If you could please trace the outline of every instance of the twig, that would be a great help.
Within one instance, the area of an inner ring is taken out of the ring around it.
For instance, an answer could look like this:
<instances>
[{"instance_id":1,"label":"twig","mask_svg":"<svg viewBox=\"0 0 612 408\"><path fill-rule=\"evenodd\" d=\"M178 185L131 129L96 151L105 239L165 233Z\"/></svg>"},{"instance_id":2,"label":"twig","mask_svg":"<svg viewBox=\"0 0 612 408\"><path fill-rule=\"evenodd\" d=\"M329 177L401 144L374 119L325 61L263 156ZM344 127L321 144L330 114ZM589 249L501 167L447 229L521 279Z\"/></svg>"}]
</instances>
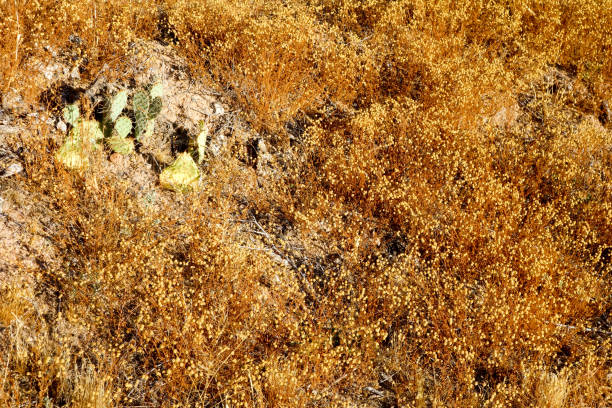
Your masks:
<instances>
[{"instance_id":1,"label":"twig","mask_svg":"<svg viewBox=\"0 0 612 408\"><path fill-rule=\"evenodd\" d=\"M259 231L248 229L246 229L242 231L247 232L268 237L269 237L269 236Z\"/></svg>"},{"instance_id":2,"label":"twig","mask_svg":"<svg viewBox=\"0 0 612 408\"><path fill-rule=\"evenodd\" d=\"M316 298L315 293L313 287L304 273L295 263L293 260L281 251L271 242L269 243L274 253L286 261L301 277L306 290L315 300ZM265 230L254 217L252 217L253 221L259 229L263 235L271 241L273 237L268 233Z\"/></svg>"},{"instance_id":3,"label":"twig","mask_svg":"<svg viewBox=\"0 0 612 408\"><path fill-rule=\"evenodd\" d=\"M97 6L95 1L92 1L93 5L93 11L92 9L93 17L94 32L95 40L95 44L96 50L98 47L98 41L97 22Z\"/></svg>"},{"instance_id":4,"label":"twig","mask_svg":"<svg viewBox=\"0 0 612 408\"><path fill-rule=\"evenodd\" d=\"M543 322L549 324L551 324L555 326L567 329L577 330L595 333L604 334L610 336L612 336L612 332L610 332L602 330L590 328L580 328L576 326L558 323L556 323L544 320Z\"/></svg>"},{"instance_id":5,"label":"twig","mask_svg":"<svg viewBox=\"0 0 612 408\"><path fill-rule=\"evenodd\" d=\"M381 391L369 386L367 386L363 388L363 390L375 395L379 397L383 397L384 395L385 394Z\"/></svg>"},{"instance_id":6,"label":"twig","mask_svg":"<svg viewBox=\"0 0 612 408\"><path fill-rule=\"evenodd\" d=\"M382 378L382 383L386 382L393 383L393 376L396 374L393 374L389 375L384 373L380 373L380 375Z\"/></svg>"},{"instance_id":7,"label":"twig","mask_svg":"<svg viewBox=\"0 0 612 408\"><path fill-rule=\"evenodd\" d=\"M18 10L17 0L14 0L15 8L16 19L17 29L16 41L15 50L15 66L17 66L18 60L18 52L22 37L20 31L20 24Z\"/></svg>"},{"instance_id":8,"label":"twig","mask_svg":"<svg viewBox=\"0 0 612 408\"><path fill-rule=\"evenodd\" d=\"M256 402L256 391L253 385L252 379L250 373L248 373L248 377L251 390L252 398L253 398L253 402Z\"/></svg>"},{"instance_id":9,"label":"twig","mask_svg":"<svg viewBox=\"0 0 612 408\"><path fill-rule=\"evenodd\" d=\"M361 45L368 40L373 37L374 34L369 34L371 35L366 36L358 41L359 44Z\"/></svg>"}]
</instances>

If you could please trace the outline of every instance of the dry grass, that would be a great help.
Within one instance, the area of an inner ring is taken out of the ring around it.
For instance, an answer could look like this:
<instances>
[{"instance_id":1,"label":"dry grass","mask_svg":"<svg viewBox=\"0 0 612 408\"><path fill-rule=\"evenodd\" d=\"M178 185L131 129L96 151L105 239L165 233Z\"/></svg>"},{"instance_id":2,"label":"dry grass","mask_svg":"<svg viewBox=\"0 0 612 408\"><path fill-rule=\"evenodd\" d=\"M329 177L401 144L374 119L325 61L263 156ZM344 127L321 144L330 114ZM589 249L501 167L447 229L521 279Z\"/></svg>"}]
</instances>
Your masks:
<instances>
[{"instance_id":1,"label":"dry grass","mask_svg":"<svg viewBox=\"0 0 612 408\"><path fill-rule=\"evenodd\" d=\"M35 60L48 57L46 45L58 51L90 79L107 63L120 77L133 39L162 39L188 58L194 75L211 75L256 136L263 138L271 154L267 172L244 165L248 155L240 137L205 169L203 190L187 196L166 195L166 207L148 209L123 182L97 169L105 154L94 155L92 168L83 174L69 174L53 161L58 135L30 126L36 138L23 137L26 174L19 187L46 198L54 218L53 241L61 255L57 264L16 271L33 282L5 279L0 289L0 406L16 407L223 406L275 407L330 406L603 407L612 404L612 297L612 120L601 107L612 102L612 3L608 1L348 1L182 1L0 2L0 91L4 97L17 90L32 103L49 84L27 72Z\"/></svg>"}]
</instances>

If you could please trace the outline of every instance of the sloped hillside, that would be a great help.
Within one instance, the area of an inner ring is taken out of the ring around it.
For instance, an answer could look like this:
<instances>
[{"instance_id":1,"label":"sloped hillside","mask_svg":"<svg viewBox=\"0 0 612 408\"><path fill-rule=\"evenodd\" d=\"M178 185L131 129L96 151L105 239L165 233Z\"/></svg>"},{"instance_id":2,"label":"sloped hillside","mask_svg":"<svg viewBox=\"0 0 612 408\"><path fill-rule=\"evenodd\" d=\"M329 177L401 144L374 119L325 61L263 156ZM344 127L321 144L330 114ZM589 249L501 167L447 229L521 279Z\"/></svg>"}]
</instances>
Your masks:
<instances>
[{"instance_id":1,"label":"sloped hillside","mask_svg":"<svg viewBox=\"0 0 612 408\"><path fill-rule=\"evenodd\" d=\"M0 3L0 407L608 407L612 398L612 0L559 1L291 0L216 1L15 1Z\"/></svg>"}]
</instances>

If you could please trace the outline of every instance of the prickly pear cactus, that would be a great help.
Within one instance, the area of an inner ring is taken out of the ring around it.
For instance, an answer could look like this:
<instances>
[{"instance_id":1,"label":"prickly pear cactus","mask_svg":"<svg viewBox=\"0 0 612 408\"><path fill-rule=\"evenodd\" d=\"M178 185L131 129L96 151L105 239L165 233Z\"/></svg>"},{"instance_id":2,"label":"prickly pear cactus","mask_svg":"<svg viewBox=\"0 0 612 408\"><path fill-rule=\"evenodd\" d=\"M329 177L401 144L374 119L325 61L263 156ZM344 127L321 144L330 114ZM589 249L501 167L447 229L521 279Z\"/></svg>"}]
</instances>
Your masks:
<instances>
[{"instance_id":1,"label":"prickly pear cactus","mask_svg":"<svg viewBox=\"0 0 612 408\"><path fill-rule=\"evenodd\" d=\"M74 126L79 119L80 114L78 105L74 104L70 104L72 105L67 105L63 110L63 117L66 122L71 125Z\"/></svg>"},{"instance_id":2,"label":"prickly pear cactus","mask_svg":"<svg viewBox=\"0 0 612 408\"><path fill-rule=\"evenodd\" d=\"M72 104L66 106L63 110L63 117L66 122L72 126L65 141L58 151L55 156L58 161L68 168L73 170L86 168L89 163L86 146L86 144L95 149L98 143L104 136L101 126L97 121L91 120L83 120L80 116L79 108L77 104Z\"/></svg>"},{"instance_id":3,"label":"prickly pear cactus","mask_svg":"<svg viewBox=\"0 0 612 408\"><path fill-rule=\"evenodd\" d=\"M66 167L72 170L79 170L88 167L89 163L89 159L87 154L83 147L82 141L79 137L69 136L62 146L55 155L56 159Z\"/></svg>"},{"instance_id":4,"label":"prickly pear cactus","mask_svg":"<svg viewBox=\"0 0 612 408\"><path fill-rule=\"evenodd\" d=\"M155 119L159 114L163 106L162 102L163 88L160 82L152 84L145 90L135 93L132 98L132 103L134 115L134 125L128 116L120 116L127 104L128 98L128 90L122 90L107 100L104 110L104 116L101 123L94 120L85 120L81 118L78 105L74 104L66 106L63 111L64 120L72 126L67 139L56 155L57 159L67 167L73 169L82 168L88 165L88 159L86 145L97 148L99 142L105 139L107 144L113 151L123 154L131 154L134 150L134 140L127 138L133 128L137 140L144 135L153 135Z\"/></svg>"},{"instance_id":5,"label":"prickly pear cactus","mask_svg":"<svg viewBox=\"0 0 612 408\"><path fill-rule=\"evenodd\" d=\"M104 110L104 114L102 122L104 134L107 139L113 135L115 126L114 127L114 122L118 120L119 117L125 108L127 104L128 96L128 90L122 90L107 100L105 104Z\"/></svg>"},{"instance_id":6,"label":"prickly pear cactus","mask_svg":"<svg viewBox=\"0 0 612 408\"><path fill-rule=\"evenodd\" d=\"M148 88L150 98L153 99L157 98L157 97L161 98L163 95L163 84L159 81L152 83Z\"/></svg>"},{"instance_id":7,"label":"prickly pear cactus","mask_svg":"<svg viewBox=\"0 0 612 408\"><path fill-rule=\"evenodd\" d=\"M134 112L134 126L135 136L138 141L145 134L147 127L148 120L145 112L140 111L136 110Z\"/></svg>"},{"instance_id":8,"label":"prickly pear cactus","mask_svg":"<svg viewBox=\"0 0 612 408\"><path fill-rule=\"evenodd\" d=\"M122 90L109 99L105 111L105 122L115 122L119 116L126 106L128 98L128 94L127 90Z\"/></svg>"},{"instance_id":9,"label":"prickly pear cactus","mask_svg":"<svg viewBox=\"0 0 612 408\"><path fill-rule=\"evenodd\" d=\"M151 136L154 130L154 121L161 111L163 106L162 98L163 92L163 87L161 83L156 83L149 86L147 91L140 91L133 95L132 103L134 112L134 125L135 135L137 140L144 136Z\"/></svg>"},{"instance_id":10,"label":"prickly pear cactus","mask_svg":"<svg viewBox=\"0 0 612 408\"><path fill-rule=\"evenodd\" d=\"M162 101L161 97L154 97L150 102L148 114L148 119L151 120L155 119L159 114L161 112L162 106Z\"/></svg>"},{"instance_id":11,"label":"prickly pear cactus","mask_svg":"<svg viewBox=\"0 0 612 408\"><path fill-rule=\"evenodd\" d=\"M160 183L163 188L169 189L178 192L187 192L197 188L200 175L200 173L196 164L189 153L185 152L178 155L178 156L174 163L162 171L160 175Z\"/></svg>"},{"instance_id":12,"label":"prickly pear cactus","mask_svg":"<svg viewBox=\"0 0 612 408\"><path fill-rule=\"evenodd\" d=\"M125 116L120 116L117 120L114 125L114 133L115 133L122 138L125 138L130 132L132 128L132 123L129 117Z\"/></svg>"},{"instance_id":13,"label":"prickly pear cactus","mask_svg":"<svg viewBox=\"0 0 612 408\"><path fill-rule=\"evenodd\" d=\"M107 145L115 152L125 155L128 155L134 151L134 142L132 138L128 138L122 137L116 134L106 140Z\"/></svg>"},{"instance_id":14,"label":"prickly pear cactus","mask_svg":"<svg viewBox=\"0 0 612 408\"><path fill-rule=\"evenodd\" d=\"M83 138L88 141L92 146L92 147L96 148L97 143L101 141L104 137L104 132L101 123L95 120L83 120L73 128L78 130Z\"/></svg>"},{"instance_id":15,"label":"prickly pear cactus","mask_svg":"<svg viewBox=\"0 0 612 408\"><path fill-rule=\"evenodd\" d=\"M147 123L147 127L145 131L145 137L149 138L149 137L153 135L154 130L155 126L155 122L153 120L149 120Z\"/></svg>"},{"instance_id":16,"label":"prickly pear cactus","mask_svg":"<svg viewBox=\"0 0 612 408\"><path fill-rule=\"evenodd\" d=\"M119 115L124 108L127 102L127 91L121 91L109 100L105 109L104 121L102 123L95 120L87 120L80 117L79 108L77 104L67 105L63 111L64 120L72 126L62 147L58 151L56 155L56 159L70 169L82 169L87 167L89 163L88 152L88 148L97 149L101 141L115 131L115 129L120 138L124 139L131 130L131 120L125 116L118 119ZM122 152L126 152L133 151L133 141L130 148L130 142L123 142L122 144L115 143ZM117 123L113 124L116 119Z\"/></svg>"},{"instance_id":17,"label":"prickly pear cactus","mask_svg":"<svg viewBox=\"0 0 612 408\"><path fill-rule=\"evenodd\" d=\"M132 126L131 120L126 116L121 116L116 120L111 137L106 139L107 144L114 152L126 155L132 153L134 150L134 143L133 139L127 137L131 130Z\"/></svg>"},{"instance_id":18,"label":"prickly pear cactus","mask_svg":"<svg viewBox=\"0 0 612 408\"><path fill-rule=\"evenodd\" d=\"M150 100L149 96L146 92L142 91L138 91L140 92L135 93L133 97L133 105L134 111L138 111L147 113L149 109L149 100Z\"/></svg>"}]
</instances>

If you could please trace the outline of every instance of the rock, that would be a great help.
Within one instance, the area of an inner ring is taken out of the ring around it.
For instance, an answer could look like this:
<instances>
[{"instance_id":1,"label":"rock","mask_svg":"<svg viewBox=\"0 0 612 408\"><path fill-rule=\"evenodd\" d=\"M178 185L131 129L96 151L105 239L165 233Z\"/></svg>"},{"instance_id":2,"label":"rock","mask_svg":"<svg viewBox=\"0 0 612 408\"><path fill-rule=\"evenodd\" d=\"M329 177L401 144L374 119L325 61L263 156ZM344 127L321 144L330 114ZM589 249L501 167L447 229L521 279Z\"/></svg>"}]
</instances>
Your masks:
<instances>
[{"instance_id":1,"label":"rock","mask_svg":"<svg viewBox=\"0 0 612 408\"><path fill-rule=\"evenodd\" d=\"M592 109L591 108L593 96L585 84L578 80L577 80L572 84L571 91L572 91L571 96L575 105L580 108L586 110Z\"/></svg>"},{"instance_id":2,"label":"rock","mask_svg":"<svg viewBox=\"0 0 612 408\"><path fill-rule=\"evenodd\" d=\"M556 93L561 92L568 94L574 90L574 81L572 77L566 72L559 68L551 67L546 74L544 74L543 80L548 92L556 94Z\"/></svg>"},{"instance_id":3,"label":"rock","mask_svg":"<svg viewBox=\"0 0 612 408\"><path fill-rule=\"evenodd\" d=\"M12 134L17 133L24 130L23 129L23 128L19 126L14 126L10 125L0 124L0 134Z\"/></svg>"},{"instance_id":4,"label":"rock","mask_svg":"<svg viewBox=\"0 0 612 408\"><path fill-rule=\"evenodd\" d=\"M217 115L223 115L225 112L225 110L222 105L218 102L213 102L212 107L213 105L214 114Z\"/></svg>"},{"instance_id":5,"label":"rock","mask_svg":"<svg viewBox=\"0 0 612 408\"><path fill-rule=\"evenodd\" d=\"M45 66L41 69L42 74L47 80L52 81L56 81L63 77L65 77L68 73L68 68L57 63L53 63Z\"/></svg>"},{"instance_id":6,"label":"rock","mask_svg":"<svg viewBox=\"0 0 612 408\"><path fill-rule=\"evenodd\" d=\"M264 177L269 175L269 171L268 166L272 159L272 155L268 151L267 147L263 139L259 139L257 143L257 150L256 148L257 156L257 161L256 168L258 176L264 176Z\"/></svg>"},{"instance_id":7,"label":"rock","mask_svg":"<svg viewBox=\"0 0 612 408\"><path fill-rule=\"evenodd\" d=\"M61 58L54 57L48 56L35 57L25 60L23 68L24 72L28 72L30 76L40 82L43 87L47 87L49 84L61 81L72 80L71 75L72 67L66 64Z\"/></svg>"},{"instance_id":8,"label":"rock","mask_svg":"<svg viewBox=\"0 0 612 408\"><path fill-rule=\"evenodd\" d=\"M56 58L58 54L56 49L48 45L46 45L42 48L46 51L50 53L52 57Z\"/></svg>"},{"instance_id":9,"label":"rock","mask_svg":"<svg viewBox=\"0 0 612 408\"><path fill-rule=\"evenodd\" d=\"M80 74L78 66L75 66L70 72L70 76L69 74L70 79L76 80L80 80Z\"/></svg>"},{"instance_id":10,"label":"rock","mask_svg":"<svg viewBox=\"0 0 612 408\"><path fill-rule=\"evenodd\" d=\"M545 89L548 93L561 95L569 98L575 106L582 110L588 111L593 109L592 103L593 95L585 83L577 78L576 77L575 73L556 67L551 67L544 75L542 79Z\"/></svg>"},{"instance_id":11,"label":"rock","mask_svg":"<svg viewBox=\"0 0 612 408\"><path fill-rule=\"evenodd\" d=\"M13 176L20 173L24 170L22 165L18 162L14 162L7 167L0 173L0 177L4 178Z\"/></svg>"},{"instance_id":12,"label":"rock","mask_svg":"<svg viewBox=\"0 0 612 408\"><path fill-rule=\"evenodd\" d=\"M28 109L27 105L24 101L22 96L15 89L11 88L7 92L2 94L2 109L8 111L13 112L19 114L25 113Z\"/></svg>"},{"instance_id":13,"label":"rock","mask_svg":"<svg viewBox=\"0 0 612 408\"><path fill-rule=\"evenodd\" d=\"M186 84L170 80L164 83L164 106L159 116L159 119L173 124L179 122L181 126L194 132L198 130L198 122L213 114L210 106L211 102L211 98L194 92L186 87Z\"/></svg>"},{"instance_id":14,"label":"rock","mask_svg":"<svg viewBox=\"0 0 612 408\"><path fill-rule=\"evenodd\" d=\"M54 118L39 114L38 112L33 112L27 115L27 116L35 119L41 123L45 124L51 127L54 126L55 121Z\"/></svg>"},{"instance_id":15,"label":"rock","mask_svg":"<svg viewBox=\"0 0 612 408\"><path fill-rule=\"evenodd\" d=\"M179 93L178 98L174 99L175 104L169 103L169 107L174 106L179 109L175 112L170 112L169 108L167 112L170 116L178 114L181 117L188 123L188 128L194 128L200 120L202 120L207 116L211 115L212 111L208 107L210 103L210 100L199 94L190 94L175 87L174 89ZM171 87L167 93L170 100L172 100L172 96L170 92ZM166 118L170 118L167 115Z\"/></svg>"},{"instance_id":16,"label":"rock","mask_svg":"<svg viewBox=\"0 0 612 408\"><path fill-rule=\"evenodd\" d=\"M508 129L515 125L520 115L521 111L519 106L517 103L513 103L513 104L507 107L505 106L500 109L492 118L491 120L494 126L506 129Z\"/></svg>"},{"instance_id":17,"label":"rock","mask_svg":"<svg viewBox=\"0 0 612 408\"><path fill-rule=\"evenodd\" d=\"M595 116L591 115L586 115L583 119L581 126L595 130L597 132L601 132L605 133L607 131L606 130L602 124Z\"/></svg>"},{"instance_id":18,"label":"rock","mask_svg":"<svg viewBox=\"0 0 612 408\"><path fill-rule=\"evenodd\" d=\"M83 43L83 41L78 35L74 34L70 34L69 39L70 42L78 45Z\"/></svg>"},{"instance_id":19,"label":"rock","mask_svg":"<svg viewBox=\"0 0 612 408\"><path fill-rule=\"evenodd\" d=\"M57 130L58 130L63 133L64 133L67 131L67 127L66 123L61 120L58 120L55 126Z\"/></svg>"},{"instance_id":20,"label":"rock","mask_svg":"<svg viewBox=\"0 0 612 408\"><path fill-rule=\"evenodd\" d=\"M94 98L95 95L101 92L107 82L106 76L102 75L103 72L108 70L108 64L104 64L104 65L99 72L97 78L94 82L85 93L86 98Z\"/></svg>"},{"instance_id":21,"label":"rock","mask_svg":"<svg viewBox=\"0 0 612 408\"><path fill-rule=\"evenodd\" d=\"M259 153L263 154L267 154L269 153L266 145L263 139L259 139L257 149Z\"/></svg>"},{"instance_id":22,"label":"rock","mask_svg":"<svg viewBox=\"0 0 612 408\"><path fill-rule=\"evenodd\" d=\"M227 138L223 132L220 132L214 135L213 135L209 146L209 150L212 154L213 156L217 156L221 153L222 149L226 144L227 142Z\"/></svg>"}]
</instances>

